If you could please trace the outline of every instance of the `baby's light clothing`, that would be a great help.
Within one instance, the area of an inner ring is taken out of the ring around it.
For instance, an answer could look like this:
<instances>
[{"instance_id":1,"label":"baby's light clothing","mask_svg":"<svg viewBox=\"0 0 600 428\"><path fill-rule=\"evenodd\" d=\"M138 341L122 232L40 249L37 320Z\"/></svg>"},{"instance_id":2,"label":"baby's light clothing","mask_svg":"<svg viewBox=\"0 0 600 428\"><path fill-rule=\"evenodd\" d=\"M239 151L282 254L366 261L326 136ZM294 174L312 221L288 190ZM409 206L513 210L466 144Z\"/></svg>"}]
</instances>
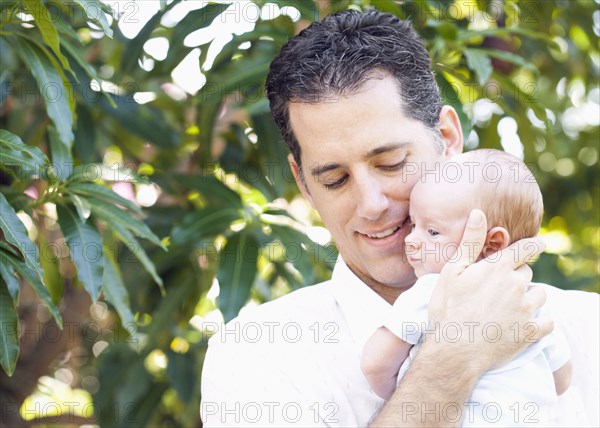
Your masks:
<instances>
[{"instance_id":1,"label":"baby's light clothing","mask_svg":"<svg viewBox=\"0 0 600 428\"><path fill-rule=\"evenodd\" d=\"M534 343L507 363L484 374L477 383L467 405L464 410L463 427L482 426L492 426L501 427L539 425L547 426L550 422L549 409L557 399L553 373L569 361L571 355L566 339L558 330L554 330L551 334ZM406 372L421 343L428 340L458 341L462 326L450 323L434 332L433 326L428 325L428 303L439 276L435 273L421 277L413 287L401 294L394 304L387 322L383 324L393 333L407 342L414 345L399 371L398 384ZM489 324L480 328L470 327L473 334L483 334L487 341L499 341L501 332L499 326ZM444 408L432 409L449 423L458 412L462 412L462 403L446 403ZM533 333L535 326L516 326L512 334L528 335Z\"/></svg>"}]
</instances>

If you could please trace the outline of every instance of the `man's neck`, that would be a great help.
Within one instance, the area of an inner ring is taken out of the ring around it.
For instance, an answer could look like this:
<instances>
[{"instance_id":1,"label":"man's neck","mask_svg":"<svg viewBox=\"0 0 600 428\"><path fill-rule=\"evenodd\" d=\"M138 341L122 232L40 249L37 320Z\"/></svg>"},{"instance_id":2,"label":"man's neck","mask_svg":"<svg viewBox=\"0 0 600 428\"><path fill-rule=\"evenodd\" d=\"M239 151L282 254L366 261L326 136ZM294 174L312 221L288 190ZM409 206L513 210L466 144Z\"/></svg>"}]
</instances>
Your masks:
<instances>
[{"instance_id":1,"label":"man's neck","mask_svg":"<svg viewBox=\"0 0 600 428\"><path fill-rule=\"evenodd\" d=\"M349 268L360 280L374 291L390 304L395 302L399 295L414 285L417 279L415 276L411 276L401 283L392 285L392 286L383 284L371 278L364 277L356 272L349 266Z\"/></svg>"}]
</instances>

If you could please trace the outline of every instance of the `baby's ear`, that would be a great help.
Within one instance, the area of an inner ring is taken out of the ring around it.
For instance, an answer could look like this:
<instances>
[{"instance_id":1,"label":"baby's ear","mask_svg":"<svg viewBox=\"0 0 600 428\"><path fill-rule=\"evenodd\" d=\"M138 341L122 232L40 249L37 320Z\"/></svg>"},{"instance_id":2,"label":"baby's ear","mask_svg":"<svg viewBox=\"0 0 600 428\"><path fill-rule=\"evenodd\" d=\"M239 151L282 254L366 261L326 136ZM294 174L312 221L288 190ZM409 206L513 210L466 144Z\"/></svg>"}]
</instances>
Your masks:
<instances>
[{"instance_id":1,"label":"baby's ear","mask_svg":"<svg viewBox=\"0 0 600 428\"><path fill-rule=\"evenodd\" d=\"M510 242L510 238L509 234L505 228L501 227L494 227L487 232L486 239L482 253L484 257L488 257L490 255L507 247Z\"/></svg>"}]
</instances>

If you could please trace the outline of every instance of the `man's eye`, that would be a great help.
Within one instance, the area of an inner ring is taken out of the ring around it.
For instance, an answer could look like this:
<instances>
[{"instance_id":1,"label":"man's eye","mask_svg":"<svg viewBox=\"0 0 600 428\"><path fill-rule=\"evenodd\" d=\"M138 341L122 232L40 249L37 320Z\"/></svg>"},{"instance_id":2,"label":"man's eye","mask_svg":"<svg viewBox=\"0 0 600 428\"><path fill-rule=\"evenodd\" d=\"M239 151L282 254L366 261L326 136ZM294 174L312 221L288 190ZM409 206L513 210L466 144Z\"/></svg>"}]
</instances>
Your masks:
<instances>
[{"instance_id":1,"label":"man's eye","mask_svg":"<svg viewBox=\"0 0 600 428\"><path fill-rule=\"evenodd\" d=\"M439 235L439 232L435 230L431 229L429 229L428 232L430 235L431 236L435 236Z\"/></svg>"},{"instance_id":2,"label":"man's eye","mask_svg":"<svg viewBox=\"0 0 600 428\"><path fill-rule=\"evenodd\" d=\"M401 169L406 163L406 159L405 159L400 162L392 165L381 165L380 168L386 171L396 171Z\"/></svg>"},{"instance_id":3,"label":"man's eye","mask_svg":"<svg viewBox=\"0 0 600 428\"><path fill-rule=\"evenodd\" d=\"M324 187L329 190L333 190L338 188L342 186L347 180L348 176L346 175L334 182L330 183L323 183Z\"/></svg>"}]
</instances>

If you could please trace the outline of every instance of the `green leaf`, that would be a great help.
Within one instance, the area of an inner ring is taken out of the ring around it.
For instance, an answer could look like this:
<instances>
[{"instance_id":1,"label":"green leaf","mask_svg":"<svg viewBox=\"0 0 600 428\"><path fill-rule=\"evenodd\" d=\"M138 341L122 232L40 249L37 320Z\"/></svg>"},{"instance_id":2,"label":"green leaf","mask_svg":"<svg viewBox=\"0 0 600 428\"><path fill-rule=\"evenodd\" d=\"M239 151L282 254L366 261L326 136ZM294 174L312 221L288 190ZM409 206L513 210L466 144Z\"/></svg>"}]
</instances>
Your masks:
<instances>
[{"instance_id":1,"label":"green leaf","mask_svg":"<svg viewBox=\"0 0 600 428\"><path fill-rule=\"evenodd\" d=\"M0 249L0 276L5 282L9 293L15 306L18 304L19 295L20 287L19 281L14 270L12 266L4 262L3 257L3 253ZM0 246L3 246L4 242L0 240Z\"/></svg>"},{"instance_id":2,"label":"green leaf","mask_svg":"<svg viewBox=\"0 0 600 428\"><path fill-rule=\"evenodd\" d=\"M30 240L25 227L10 204L9 204L4 195L0 193L0 211L2 214L0 217L0 228L4 233L5 239L11 244L19 249L27 266L34 271L41 281L43 278L43 272L39 262L39 252L37 246Z\"/></svg>"},{"instance_id":3,"label":"green leaf","mask_svg":"<svg viewBox=\"0 0 600 428\"><path fill-rule=\"evenodd\" d=\"M232 208L244 209L241 198L237 193L211 174L193 176L177 174L173 178L179 183L187 188L195 190L202 194L209 202L211 206L222 206ZM210 163L202 165L202 169L209 170L216 164Z\"/></svg>"},{"instance_id":4,"label":"green leaf","mask_svg":"<svg viewBox=\"0 0 600 428\"><path fill-rule=\"evenodd\" d=\"M57 308L53 303L48 290L45 285L36 272L12 254L4 251L0 251L0 257L2 257L2 261L10 264L15 271L25 280L30 283L40 299L46 304L50 312L61 329L62 327L62 318Z\"/></svg>"},{"instance_id":5,"label":"green leaf","mask_svg":"<svg viewBox=\"0 0 600 428\"><path fill-rule=\"evenodd\" d=\"M99 163L90 163L82 165L78 165L73 168L73 172L69 177L69 181L92 181L101 180L109 182L132 182L148 184L151 182L146 177L138 175L135 171L118 165L114 167Z\"/></svg>"},{"instance_id":6,"label":"green leaf","mask_svg":"<svg viewBox=\"0 0 600 428\"><path fill-rule=\"evenodd\" d=\"M158 284L162 295L166 295L166 293L162 279L157 272L154 264L145 251L131 232L116 222L115 224L111 225L113 228L112 232L117 236L117 238L125 244L130 252L136 257L145 269L152 277L154 281Z\"/></svg>"},{"instance_id":7,"label":"green leaf","mask_svg":"<svg viewBox=\"0 0 600 428\"><path fill-rule=\"evenodd\" d=\"M249 53L245 50L240 52L239 45L245 42L256 42L263 38L268 38L273 39L273 43L279 46L283 45L295 32L295 27L293 22L287 17L281 16L274 20L257 22L253 31L237 36L223 47L217 55L213 62L211 70L220 68L230 63L234 54L242 52L246 55ZM209 44L201 45L200 63L203 68L206 61L209 48Z\"/></svg>"},{"instance_id":8,"label":"green leaf","mask_svg":"<svg viewBox=\"0 0 600 428\"><path fill-rule=\"evenodd\" d=\"M131 216L131 214L111 203L102 200L91 198L86 198L90 204L92 213L98 218L102 220L112 227L116 225L120 225L124 228L131 230L137 236L147 239L164 250L166 250L166 248L160 240L150 229L145 223Z\"/></svg>"},{"instance_id":9,"label":"green leaf","mask_svg":"<svg viewBox=\"0 0 600 428\"><path fill-rule=\"evenodd\" d=\"M109 95L117 105L117 108L113 108L109 103L105 97L100 98L99 102L95 103L86 100L93 109L99 106L104 113L110 116L123 127L123 129L144 139L158 147L172 149L181 145L181 132L174 128L169 121L163 111L152 105L148 104L138 104L133 98L133 93L125 96L115 95ZM151 122L152 126L148 126Z\"/></svg>"},{"instance_id":10,"label":"green leaf","mask_svg":"<svg viewBox=\"0 0 600 428\"><path fill-rule=\"evenodd\" d=\"M74 110L74 98L70 92L66 90L65 83L67 80L59 65L51 56L51 54L33 42L21 36L20 38L8 39L14 42L17 53L27 65L37 82L41 94L45 101L47 112L48 115L55 125L61 140L64 144L70 147L74 137L72 129L74 120L73 114Z\"/></svg>"},{"instance_id":11,"label":"green leaf","mask_svg":"<svg viewBox=\"0 0 600 428\"><path fill-rule=\"evenodd\" d=\"M122 197L110 189L98 184L82 182L73 182L68 185L67 188L72 193L86 197L91 197L109 203L121 205L138 214L142 213L141 208L134 203Z\"/></svg>"},{"instance_id":12,"label":"green leaf","mask_svg":"<svg viewBox=\"0 0 600 428\"><path fill-rule=\"evenodd\" d=\"M471 123L463 108L460 98L453 85L451 85L442 73L436 73L436 79L439 86L443 103L449 105L454 108L457 113L460 120L463 137L466 139L471 131Z\"/></svg>"},{"instance_id":13,"label":"green leaf","mask_svg":"<svg viewBox=\"0 0 600 428\"><path fill-rule=\"evenodd\" d=\"M58 221L70 251L70 256L77 269L78 278L81 282L93 301L97 300L102 285L103 267L102 241L99 232L93 224L83 222L73 208L69 206L61 204L57 204Z\"/></svg>"},{"instance_id":14,"label":"green leaf","mask_svg":"<svg viewBox=\"0 0 600 428\"><path fill-rule=\"evenodd\" d=\"M91 213L91 207L89 203L85 198L73 193L70 196L72 201L81 220L85 223L89 217Z\"/></svg>"},{"instance_id":15,"label":"green leaf","mask_svg":"<svg viewBox=\"0 0 600 428\"><path fill-rule=\"evenodd\" d=\"M0 74L0 106L3 106L6 101L11 93L11 89L10 87L12 79L13 78L12 73L5 69ZM3 47L2 46L5 42L0 40L0 51Z\"/></svg>"},{"instance_id":16,"label":"green leaf","mask_svg":"<svg viewBox=\"0 0 600 428\"><path fill-rule=\"evenodd\" d=\"M198 241L204 238L224 233L228 230L231 223L242 218L242 214L239 209L230 207L224 208L220 208L209 206L198 211L193 212L185 216L181 224L176 226L171 233L171 239L174 244L179 245L183 245L191 241Z\"/></svg>"},{"instance_id":17,"label":"green leaf","mask_svg":"<svg viewBox=\"0 0 600 428\"><path fill-rule=\"evenodd\" d=\"M83 164L90 164L98 159L96 152L96 124L88 107L80 103L77 106L77 123L75 131L74 149L74 153L78 160Z\"/></svg>"},{"instance_id":18,"label":"green leaf","mask_svg":"<svg viewBox=\"0 0 600 428\"><path fill-rule=\"evenodd\" d=\"M491 49L469 48L470 51L480 51L482 54L508 62L512 63L516 65L533 71L537 71L537 67L532 63L521 56L513 53L501 50Z\"/></svg>"},{"instance_id":19,"label":"green leaf","mask_svg":"<svg viewBox=\"0 0 600 428\"><path fill-rule=\"evenodd\" d=\"M31 178L37 178L45 174L50 163L46 155L39 150L39 148L25 145L19 137L3 129L0 129L0 148L2 149L0 153L0 165L5 166L15 166L20 179Z\"/></svg>"},{"instance_id":20,"label":"green leaf","mask_svg":"<svg viewBox=\"0 0 600 428\"><path fill-rule=\"evenodd\" d=\"M403 19L406 19L404 9L399 5L404 4L396 1L398 0L376 0L376 6L377 10L395 15ZM319 20L319 15L317 14L313 20ZM283 0L282 3L287 4L286 0Z\"/></svg>"},{"instance_id":21,"label":"green leaf","mask_svg":"<svg viewBox=\"0 0 600 428\"><path fill-rule=\"evenodd\" d=\"M516 26L510 27L507 30L518 35L526 37L533 40L539 40L545 42L548 46L552 48L559 49L559 46L552 36L546 32L540 32L528 29L521 26Z\"/></svg>"},{"instance_id":22,"label":"green leaf","mask_svg":"<svg viewBox=\"0 0 600 428\"><path fill-rule=\"evenodd\" d=\"M294 7L300 11L302 18L306 19L310 21L318 21L320 18L319 7L315 1L311 0L275 0L273 1L269 0L262 3L275 3L281 7L290 6ZM378 4L373 6L378 7Z\"/></svg>"},{"instance_id":23,"label":"green leaf","mask_svg":"<svg viewBox=\"0 0 600 428\"><path fill-rule=\"evenodd\" d=\"M177 316L187 320L194 314L194 306L190 300L197 302L201 294L200 288L207 284L202 282L205 272L201 272L199 268L186 263L177 265L177 269L169 273L170 280L172 287L170 290L168 299L161 299L155 307L152 316L152 322L144 331L147 340L145 342L146 349L152 349L158 346L163 346L168 344L164 340L164 326L173 320L173 314L178 314ZM214 275L210 277L210 281L214 280Z\"/></svg>"},{"instance_id":24,"label":"green leaf","mask_svg":"<svg viewBox=\"0 0 600 428\"><path fill-rule=\"evenodd\" d=\"M194 47L186 47L183 40L191 33L200 29L210 26L214 20L219 15L231 5L229 4L209 4L199 9L190 11L183 19L181 19L173 29L173 33L169 43L170 45L167 57L164 62L166 67L174 68Z\"/></svg>"},{"instance_id":25,"label":"green leaf","mask_svg":"<svg viewBox=\"0 0 600 428\"><path fill-rule=\"evenodd\" d=\"M211 103L200 103L198 106L198 117L197 122L199 129L198 141L213 141L213 137L215 122L218 118L221 107L220 99L219 101ZM211 145L207 144L202 144L199 149L200 159L212 159L211 149Z\"/></svg>"},{"instance_id":26,"label":"green leaf","mask_svg":"<svg viewBox=\"0 0 600 428\"><path fill-rule=\"evenodd\" d=\"M312 278L314 267L320 264L324 264L327 268L332 269L336 262L337 258L337 251L334 245L322 245L315 242L306 235L302 230L303 226L289 215L289 213L270 209L260 215L261 222L269 226L272 231L271 238L279 240L287 250L287 256L297 269L303 275L306 285L312 282L306 282L307 278ZM298 250L302 250L300 256L298 256Z\"/></svg>"},{"instance_id":27,"label":"green leaf","mask_svg":"<svg viewBox=\"0 0 600 428\"><path fill-rule=\"evenodd\" d=\"M489 79L493 70L491 59L480 50L476 50L468 48L463 51L467 60L467 64L470 69L474 71L478 79L479 84L483 86Z\"/></svg>"},{"instance_id":28,"label":"green leaf","mask_svg":"<svg viewBox=\"0 0 600 428\"><path fill-rule=\"evenodd\" d=\"M16 212L23 211L31 211L31 205L34 201L34 198L18 190L14 187L10 187L2 186L2 192L8 201L13 207Z\"/></svg>"},{"instance_id":29,"label":"green leaf","mask_svg":"<svg viewBox=\"0 0 600 428\"><path fill-rule=\"evenodd\" d=\"M7 242L1 239L0 240L0 249L1 249L10 254L11 254L18 259L22 259L21 253L14 247L12 246Z\"/></svg>"},{"instance_id":30,"label":"green leaf","mask_svg":"<svg viewBox=\"0 0 600 428\"><path fill-rule=\"evenodd\" d=\"M539 86L534 82L529 82L522 86L514 82L514 81L499 73L494 73L493 75L495 80L501 84L503 88L508 88L509 90L505 93L510 95L504 95L503 97L512 102L518 102L530 108L536 113L537 117L545 122L547 129L552 129L552 125L549 120L546 110L538 98L537 93ZM513 109L507 109L509 114ZM529 88L532 90L528 92Z\"/></svg>"},{"instance_id":31,"label":"green leaf","mask_svg":"<svg viewBox=\"0 0 600 428\"><path fill-rule=\"evenodd\" d=\"M207 74L207 84L200 90L196 96L199 104L216 102L221 100L229 93L237 91L242 88L262 87L262 83L266 77L272 59L275 54L275 49L272 43L264 40L259 40L254 42L249 52L239 59L232 61L228 61L214 66Z\"/></svg>"},{"instance_id":32,"label":"green leaf","mask_svg":"<svg viewBox=\"0 0 600 428\"><path fill-rule=\"evenodd\" d=\"M217 299L218 305L223 315L226 322L234 318L247 301L250 294L250 290L255 278L257 271L257 264L259 252L259 246L254 237L245 230L232 236L227 242L220 254L220 262L217 276L220 288L220 293Z\"/></svg>"},{"instance_id":33,"label":"green leaf","mask_svg":"<svg viewBox=\"0 0 600 428\"><path fill-rule=\"evenodd\" d=\"M60 49L60 39L57 31L50 18L50 13L41 0L23 0L23 4L26 10L32 15L45 42L60 61L63 68L69 71L74 75L67 59L62 53Z\"/></svg>"},{"instance_id":34,"label":"green leaf","mask_svg":"<svg viewBox=\"0 0 600 428\"><path fill-rule=\"evenodd\" d=\"M288 284L292 290L298 289L303 286L303 279L294 268L289 267L289 263L276 261L272 263L274 267L274 272L272 276L272 280L275 280L278 276L285 280Z\"/></svg>"},{"instance_id":35,"label":"green leaf","mask_svg":"<svg viewBox=\"0 0 600 428\"><path fill-rule=\"evenodd\" d=\"M39 247L42 248L42 253L40 259L40 263L44 272L44 282L49 292L53 304L59 305L63 296L65 287L65 279L59 269L60 259L58 255L54 253L51 245L49 245L45 238L44 234L39 234L38 239Z\"/></svg>"},{"instance_id":36,"label":"green leaf","mask_svg":"<svg viewBox=\"0 0 600 428\"><path fill-rule=\"evenodd\" d=\"M516 26L495 28L481 30L461 30L456 39L461 42L466 42L472 39L477 39L488 36L497 37L502 37L504 38L509 37L515 34L529 38L533 40L539 40L545 42L549 47L558 48L557 44L549 34L535 31Z\"/></svg>"},{"instance_id":37,"label":"green leaf","mask_svg":"<svg viewBox=\"0 0 600 428\"><path fill-rule=\"evenodd\" d=\"M427 22L430 26L435 27L439 35L445 40L452 41L456 40L458 34L458 30L457 26L453 23L448 21L431 20ZM432 25L432 21L433 21L433 25Z\"/></svg>"},{"instance_id":38,"label":"green leaf","mask_svg":"<svg viewBox=\"0 0 600 428\"><path fill-rule=\"evenodd\" d=\"M73 161L71 153L71 147L64 144L60 139L54 126L48 126L48 134L50 145L50 149L52 157L52 165L54 174L59 181L67 179L73 168Z\"/></svg>"},{"instance_id":39,"label":"green leaf","mask_svg":"<svg viewBox=\"0 0 600 428\"><path fill-rule=\"evenodd\" d=\"M122 325L126 330L128 325L135 325L135 321L133 313L131 312L128 292L123 282L119 268L112 259L110 249L104 246L104 254L103 289L106 300L114 306L121 320Z\"/></svg>"},{"instance_id":40,"label":"green leaf","mask_svg":"<svg viewBox=\"0 0 600 428\"><path fill-rule=\"evenodd\" d=\"M59 35L59 39L62 47L63 41L67 39L75 40L79 41L79 36L74 27L68 22L64 20L58 19L54 19L52 23L55 27Z\"/></svg>"},{"instance_id":41,"label":"green leaf","mask_svg":"<svg viewBox=\"0 0 600 428\"><path fill-rule=\"evenodd\" d=\"M82 7L88 18L93 21L101 27L106 35L111 38L113 37L113 32L109 24L101 5L98 0L73 0Z\"/></svg>"},{"instance_id":42,"label":"green leaf","mask_svg":"<svg viewBox=\"0 0 600 428\"><path fill-rule=\"evenodd\" d=\"M311 240L308 236L292 227L286 225L270 224L272 231L272 237L280 241L283 246L286 261L291 262L302 276L305 284L311 282L314 274L314 262L316 262L318 256L324 257L326 254L323 247ZM311 253L317 256L312 258ZM315 251L318 247L319 251Z\"/></svg>"},{"instance_id":43,"label":"green leaf","mask_svg":"<svg viewBox=\"0 0 600 428\"><path fill-rule=\"evenodd\" d=\"M130 252L139 260L142 265L155 281L158 284L162 294L165 295L165 291L163 285L163 281L156 271L156 267L132 233L120 223L113 223L110 225L112 228L111 232L115 234L118 239L125 244Z\"/></svg>"},{"instance_id":44,"label":"green leaf","mask_svg":"<svg viewBox=\"0 0 600 428\"><path fill-rule=\"evenodd\" d=\"M121 68L122 72L127 73L133 70L139 59L143 51L143 46L147 40L149 40L151 34L160 23L161 20L165 13L172 9L181 0L174 0L168 5L153 16L148 21L140 31L134 38L127 42L121 58Z\"/></svg>"},{"instance_id":45,"label":"green leaf","mask_svg":"<svg viewBox=\"0 0 600 428\"><path fill-rule=\"evenodd\" d=\"M19 327L18 318L16 310L16 306L12 299L5 283L0 278L0 364L8 376L12 376L14 372L19 353Z\"/></svg>"},{"instance_id":46,"label":"green leaf","mask_svg":"<svg viewBox=\"0 0 600 428\"><path fill-rule=\"evenodd\" d=\"M65 38L61 38L61 44L67 53L68 57L76 61L76 65L74 65L76 71L75 75L77 76L77 72L83 71L89 78L101 82L102 80L98 75L94 67L87 62L83 55L84 48L80 44L76 47L72 42ZM111 96L100 85L100 90L113 108L116 108L116 104ZM85 81L81 86L85 85L86 90L89 90L89 82ZM78 105L78 110L82 106ZM77 80L81 80L78 77ZM80 69L77 66L78 64Z\"/></svg>"},{"instance_id":47,"label":"green leaf","mask_svg":"<svg viewBox=\"0 0 600 428\"><path fill-rule=\"evenodd\" d=\"M158 274L154 265L130 230L130 226L123 216L124 211L116 207L97 200L93 201L89 200L93 214L106 222L110 226L111 230L128 248L131 253L136 257L158 285L163 295L165 295L165 291L163 286L163 282ZM160 247L165 249L164 245L160 243ZM143 226L147 226L140 222ZM118 212L113 211L118 210Z\"/></svg>"},{"instance_id":48,"label":"green leaf","mask_svg":"<svg viewBox=\"0 0 600 428\"><path fill-rule=\"evenodd\" d=\"M283 197L286 189L293 185L293 176L291 172L287 158L288 150L284 143L277 143L281 138L278 130L274 122L270 113L252 115L252 126L258 138L257 145L257 151L260 155L260 161L255 159L255 163L259 163L267 167L265 173L276 192L273 199L276 197Z\"/></svg>"},{"instance_id":49,"label":"green leaf","mask_svg":"<svg viewBox=\"0 0 600 428\"><path fill-rule=\"evenodd\" d=\"M167 367L167 375L173 387L177 392L178 397L184 402L188 402L193 399L195 390L197 389L197 380L199 377L197 359L196 355L192 352L181 353L175 352L169 349L167 356L169 363Z\"/></svg>"}]
</instances>

